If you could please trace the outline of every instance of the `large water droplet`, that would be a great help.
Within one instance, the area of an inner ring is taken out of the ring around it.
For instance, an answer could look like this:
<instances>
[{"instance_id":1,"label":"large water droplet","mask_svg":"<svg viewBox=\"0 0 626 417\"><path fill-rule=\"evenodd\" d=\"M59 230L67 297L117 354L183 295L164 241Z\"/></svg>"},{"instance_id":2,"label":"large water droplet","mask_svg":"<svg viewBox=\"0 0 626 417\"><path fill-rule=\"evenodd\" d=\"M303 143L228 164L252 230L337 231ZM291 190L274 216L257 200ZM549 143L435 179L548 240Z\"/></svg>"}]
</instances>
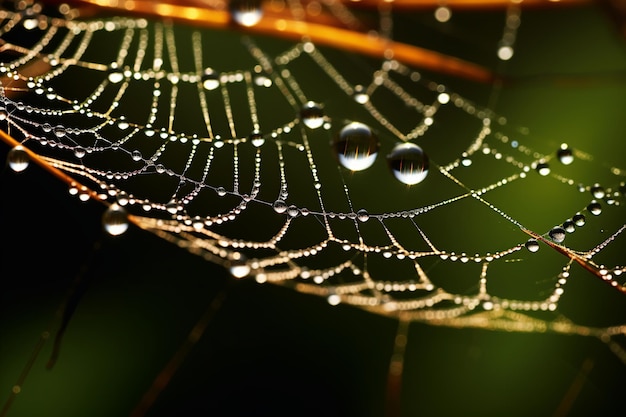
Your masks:
<instances>
[{"instance_id":1,"label":"large water droplet","mask_svg":"<svg viewBox=\"0 0 626 417\"><path fill-rule=\"evenodd\" d=\"M26 151L21 145L17 145L9 151L7 157L7 161L11 169L16 172L20 172L25 170L28 166L30 162L30 157Z\"/></svg>"},{"instance_id":2,"label":"large water droplet","mask_svg":"<svg viewBox=\"0 0 626 417\"><path fill-rule=\"evenodd\" d=\"M539 242L535 239L531 238L525 244L525 246L528 251L533 253L537 252L540 248Z\"/></svg>"},{"instance_id":3,"label":"large water droplet","mask_svg":"<svg viewBox=\"0 0 626 417\"><path fill-rule=\"evenodd\" d=\"M111 235L115 236L123 234L128 228L128 218L126 210L117 204L111 204L104 213L102 219L103 225L105 230Z\"/></svg>"},{"instance_id":4,"label":"large water droplet","mask_svg":"<svg viewBox=\"0 0 626 417\"><path fill-rule=\"evenodd\" d=\"M549 235L551 239L555 242L560 243L564 241L566 236L566 231L562 227L558 226L550 230Z\"/></svg>"},{"instance_id":5,"label":"large water droplet","mask_svg":"<svg viewBox=\"0 0 626 417\"><path fill-rule=\"evenodd\" d=\"M302 108L300 112L300 117L303 123L308 127L312 129L316 129L322 126L324 122L324 113L322 108L319 104L312 101L308 101Z\"/></svg>"},{"instance_id":6,"label":"large water droplet","mask_svg":"<svg viewBox=\"0 0 626 417\"><path fill-rule=\"evenodd\" d=\"M232 19L238 24L246 27L250 27L256 25L261 20L263 13L261 6L261 0L230 0L229 7Z\"/></svg>"},{"instance_id":7,"label":"large water droplet","mask_svg":"<svg viewBox=\"0 0 626 417\"><path fill-rule=\"evenodd\" d=\"M340 164L346 168L355 171L360 171L369 168L374 162L377 156L379 148L378 140L376 136L367 125L357 122L351 122L343 128L336 136L334 140L334 150L336 153Z\"/></svg>"},{"instance_id":8,"label":"large water droplet","mask_svg":"<svg viewBox=\"0 0 626 417\"><path fill-rule=\"evenodd\" d=\"M219 87L220 83L220 77L218 73L211 68L206 68L202 74L201 79L203 87L207 90L214 90Z\"/></svg>"},{"instance_id":9,"label":"large water droplet","mask_svg":"<svg viewBox=\"0 0 626 417\"><path fill-rule=\"evenodd\" d=\"M570 164L574 161L574 156L573 152L566 144L562 144L560 148L557 152L557 157L560 162L565 165L569 165Z\"/></svg>"},{"instance_id":10,"label":"large water droplet","mask_svg":"<svg viewBox=\"0 0 626 417\"><path fill-rule=\"evenodd\" d=\"M405 143L401 143L395 146L387 157L388 164L392 172L397 179L403 183L409 185L413 185L419 183L425 179L428 173L429 165L429 161L427 156L420 147L412 143L409 142Z\"/></svg>"}]
</instances>

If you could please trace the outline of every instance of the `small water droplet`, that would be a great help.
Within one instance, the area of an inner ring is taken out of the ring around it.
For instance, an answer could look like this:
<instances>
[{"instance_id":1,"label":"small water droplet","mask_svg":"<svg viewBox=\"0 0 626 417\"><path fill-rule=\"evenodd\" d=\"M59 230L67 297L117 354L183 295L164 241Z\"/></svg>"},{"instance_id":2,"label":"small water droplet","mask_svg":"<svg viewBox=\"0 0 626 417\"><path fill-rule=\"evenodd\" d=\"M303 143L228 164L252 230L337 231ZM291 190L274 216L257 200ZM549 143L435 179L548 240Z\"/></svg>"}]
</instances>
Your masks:
<instances>
[{"instance_id":1,"label":"small water droplet","mask_svg":"<svg viewBox=\"0 0 626 417\"><path fill-rule=\"evenodd\" d=\"M111 204L104 213L102 218L102 222L105 229L110 235L117 236L123 234L128 228L128 216L126 210L117 204Z\"/></svg>"},{"instance_id":2,"label":"small water droplet","mask_svg":"<svg viewBox=\"0 0 626 417\"><path fill-rule=\"evenodd\" d=\"M155 167L156 172L160 174L164 173L165 172L165 168L163 164L157 164Z\"/></svg>"},{"instance_id":3,"label":"small water droplet","mask_svg":"<svg viewBox=\"0 0 626 417\"><path fill-rule=\"evenodd\" d=\"M249 138L248 138L253 146L258 147L262 146L265 142L265 140L261 132L257 130L255 130L250 134Z\"/></svg>"},{"instance_id":4,"label":"small water droplet","mask_svg":"<svg viewBox=\"0 0 626 417\"><path fill-rule=\"evenodd\" d=\"M591 187L590 191L593 197L596 198L600 199L604 197L605 197L605 191L603 187L596 183Z\"/></svg>"},{"instance_id":5,"label":"small water droplet","mask_svg":"<svg viewBox=\"0 0 626 417\"><path fill-rule=\"evenodd\" d=\"M17 145L8 152L7 159L8 164L11 169L16 172L21 172L25 170L29 165L30 161L30 157L26 151L21 145Z\"/></svg>"},{"instance_id":6,"label":"small water droplet","mask_svg":"<svg viewBox=\"0 0 626 417\"><path fill-rule=\"evenodd\" d=\"M360 104L364 104L368 102L370 98L368 94L367 95L367 90L362 85L358 85L354 87L353 97L356 102Z\"/></svg>"},{"instance_id":7,"label":"small water droplet","mask_svg":"<svg viewBox=\"0 0 626 417\"><path fill-rule=\"evenodd\" d=\"M3 121L7 119L8 117L8 113L5 107L3 106L1 107L0 108L0 121Z\"/></svg>"},{"instance_id":8,"label":"small water droplet","mask_svg":"<svg viewBox=\"0 0 626 417\"><path fill-rule=\"evenodd\" d=\"M581 227L585 225L586 221L586 219L584 215L582 214L577 214L575 215L574 215L572 220L574 221L575 225Z\"/></svg>"},{"instance_id":9,"label":"small water droplet","mask_svg":"<svg viewBox=\"0 0 626 417\"><path fill-rule=\"evenodd\" d=\"M243 278L249 275L251 271L251 267L248 264L246 258L241 255L239 259L234 260L230 262L229 270L232 276L236 278Z\"/></svg>"},{"instance_id":10,"label":"small water droplet","mask_svg":"<svg viewBox=\"0 0 626 417\"><path fill-rule=\"evenodd\" d=\"M61 138L65 136L66 132L65 128L61 125L56 125L53 130L56 137Z\"/></svg>"},{"instance_id":11,"label":"small water droplet","mask_svg":"<svg viewBox=\"0 0 626 417\"><path fill-rule=\"evenodd\" d=\"M108 74L108 79L111 83L115 84L119 83L123 81L125 77L123 71L115 66L113 66L109 69Z\"/></svg>"},{"instance_id":12,"label":"small water droplet","mask_svg":"<svg viewBox=\"0 0 626 417\"><path fill-rule=\"evenodd\" d=\"M440 6L436 8L434 15L436 20L441 23L445 23L445 22L449 21L452 15L450 8L449 8L445 6Z\"/></svg>"},{"instance_id":13,"label":"small water droplet","mask_svg":"<svg viewBox=\"0 0 626 417\"><path fill-rule=\"evenodd\" d=\"M219 187L216 190L216 194L217 192L218 196L222 197L226 195L226 189L225 191L224 187Z\"/></svg>"},{"instance_id":14,"label":"small water droplet","mask_svg":"<svg viewBox=\"0 0 626 417\"><path fill-rule=\"evenodd\" d=\"M86 150L83 148L79 146L74 148L74 155L79 159L84 157L86 153Z\"/></svg>"},{"instance_id":15,"label":"small water droplet","mask_svg":"<svg viewBox=\"0 0 626 417\"><path fill-rule=\"evenodd\" d=\"M179 204L175 201L177 200L170 200L165 206L167 212L168 212L171 214L176 214L179 210Z\"/></svg>"},{"instance_id":16,"label":"small water droplet","mask_svg":"<svg viewBox=\"0 0 626 417\"><path fill-rule=\"evenodd\" d=\"M441 104L447 104L450 100L450 96L448 93L444 92L441 92L437 97L438 102Z\"/></svg>"},{"instance_id":17,"label":"small water droplet","mask_svg":"<svg viewBox=\"0 0 626 417\"><path fill-rule=\"evenodd\" d=\"M574 224L573 220L566 220L562 225L566 232L567 231L569 233L573 233L575 230L575 222Z\"/></svg>"},{"instance_id":18,"label":"small water droplet","mask_svg":"<svg viewBox=\"0 0 626 417\"><path fill-rule=\"evenodd\" d=\"M218 73L211 68L206 68L203 73L201 77L202 84L205 89L211 91L209 90L214 90L219 87L220 83L220 77Z\"/></svg>"},{"instance_id":19,"label":"small water droplet","mask_svg":"<svg viewBox=\"0 0 626 417\"><path fill-rule=\"evenodd\" d=\"M287 211L288 215L291 217L296 217L300 214L300 210L294 205L290 205ZM275 209L276 211L276 208Z\"/></svg>"},{"instance_id":20,"label":"small water droplet","mask_svg":"<svg viewBox=\"0 0 626 417\"><path fill-rule=\"evenodd\" d=\"M132 159L135 161L140 161L142 158L142 153L138 150L134 150L131 155Z\"/></svg>"},{"instance_id":21,"label":"small water droplet","mask_svg":"<svg viewBox=\"0 0 626 417\"><path fill-rule=\"evenodd\" d=\"M327 302L332 306L335 306L341 303L341 297L338 295L334 293L330 293L327 298Z\"/></svg>"},{"instance_id":22,"label":"small water droplet","mask_svg":"<svg viewBox=\"0 0 626 417\"><path fill-rule=\"evenodd\" d=\"M600 215L602 211L602 208L599 202L595 201L593 201L587 206L587 210L592 214L596 216Z\"/></svg>"},{"instance_id":23,"label":"small water droplet","mask_svg":"<svg viewBox=\"0 0 626 417\"><path fill-rule=\"evenodd\" d=\"M367 169L374 163L378 153L379 147L378 140L376 136L367 125L357 122L352 122L341 129L334 139L334 150L341 165L353 171L359 171Z\"/></svg>"},{"instance_id":24,"label":"small water droplet","mask_svg":"<svg viewBox=\"0 0 626 417\"><path fill-rule=\"evenodd\" d=\"M121 191L116 194L117 203L121 206L126 206L129 202L129 196L126 192L122 191Z\"/></svg>"},{"instance_id":25,"label":"small water droplet","mask_svg":"<svg viewBox=\"0 0 626 417\"><path fill-rule=\"evenodd\" d=\"M543 162L536 164L536 171L542 176L546 176L550 174L550 168L548 164L544 162Z\"/></svg>"},{"instance_id":26,"label":"small water droplet","mask_svg":"<svg viewBox=\"0 0 626 417\"><path fill-rule=\"evenodd\" d=\"M312 129L316 129L322 126L324 122L324 113L322 108L319 104L312 101L308 101L302 108L300 112L300 117L303 123L308 127Z\"/></svg>"},{"instance_id":27,"label":"small water droplet","mask_svg":"<svg viewBox=\"0 0 626 417\"><path fill-rule=\"evenodd\" d=\"M401 182L408 185L413 185L421 182L427 177L429 166L429 161L427 156L420 147L410 142L397 144L387 157L388 164L394 176Z\"/></svg>"},{"instance_id":28,"label":"small water droplet","mask_svg":"<svg viewBox=\"0 0 626 417\"><path fill-rule=\"evenodd\" d=\"M560 162L564 165L568 165L571 164L574 160L574 156L573 152L566 144L562 144L560 148L557 152L557 157Z\"/></svg>"},{"instance_id":29,"label":"small water droplet","mask_svg":"<svg viewBox=\"0 0 626 417\"><path fill-rule=\"evenodd\" d=\"M261 0L230 0L229 5L230 14L234 22L245 27L250 27L256 25L261 19L263 15L261 4Z\"/></svg>"},{"instance_id":30,"label":"small water droplet","mask_svg":"<svg viewBox=\"0 0 626 417\"><path fill-rule=\"evenodd\" d=\"M533 253L537 252L540 248L539 242L535 239L531 238L525 244L525 246L528 251Z\"/></svg>"},{"instance_id":31,"label":"small water droplet","mask_svg":"<svg viewBox=\"0 0 626 417\"><path fill-rule=\"evenodd\" d=\"M357 217L359 221L364 222L368 221L370 216L366 209L360 209L357 213Z\"/></svg>"},{"instance_id":32,"label":"small water droplet","mask_svg":"<svg viewBox=\"0 0 626 417\"><path fill-rule=\"evenodd\" d=\"M281 214L286 212L288 208L288 207L284 201L279 199L273 203L273 208L275 212Z\"/></svg>"},{"instance_id":33,"label":"small water droplet","mask_svg":"<svg viewBox=\"0 0 626 417\"><path fill-rule=\"evenodd\" d=\"M558 226L550 230L549 235L551 239L555 242L560 243L564 241L566 236L566 231L562 227Z\"/></svg>"}]
</instances>

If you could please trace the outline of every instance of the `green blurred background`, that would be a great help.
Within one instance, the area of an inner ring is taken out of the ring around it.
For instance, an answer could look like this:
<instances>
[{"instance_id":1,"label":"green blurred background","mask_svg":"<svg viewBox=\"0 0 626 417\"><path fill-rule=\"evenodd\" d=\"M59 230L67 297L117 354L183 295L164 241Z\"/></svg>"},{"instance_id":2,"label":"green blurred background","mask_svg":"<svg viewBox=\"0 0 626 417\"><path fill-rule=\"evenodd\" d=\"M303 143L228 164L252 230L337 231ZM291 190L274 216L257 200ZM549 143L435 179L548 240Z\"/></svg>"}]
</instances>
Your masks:
<instances>
[{"instance_id":1,"label":"green blurred background","mask_svg":"<svg viewBox=\"0 0 626 417\"><path fill-rule=\"evenodd\" d=\"M118 417L128 415L217 294L225 288L226 297L200 339L147 415L152 416L385 416L386 378L397 322L343 305L332 307L323 300L286 289L247 281L232 282L226 271L134 227L117 239L103 234L99 220L104 208L95 202L82 203L68 195L66 186L34 166L18 175L5 168L0 177L0 227L3 244L0 259L0 405L8 398L42 331L59 323L55 313L78 276L82 277L77 289L82 295L64 336L58 361L52 370L44 369L53 344L48 340L6 416ZM594 167L624 166L626 127L626 41L615 24L616 13L593 3L585 6L524 9L514 57L504 67L495 60L495 49L504 19L504 10L454 12L452 20L444 25L435 22L431 12L403 14L394 18L398 38L416 39L416 44L465 58L507 74L512 81L504 85L494 109L515 125L528 127L527 143L546 153L564 141L595 156ZM626 366L598 340L550 334L513 334L467 329L452 329L411 324L401 396L403 416L565 416L613 415L623 407ZM579 268L560 304L564 312L585 323L626 323L625 298ZM514 216L545 232L555 219L541 220L550 209L562 214L578 203L554 201L550 190L526 187L503 189L506 195L495 196ZM482 105L488 105L491 88L432 73L433 77ZM624 240L611 247L611 260L624 263ZM607 222L624 223L623 207ZM455 227L446 220L437 226L447 233ZM577 383L581 386L569 405L566 399ZM2 158L9 148L0 145Z\"/></svg>"}]
</instances>

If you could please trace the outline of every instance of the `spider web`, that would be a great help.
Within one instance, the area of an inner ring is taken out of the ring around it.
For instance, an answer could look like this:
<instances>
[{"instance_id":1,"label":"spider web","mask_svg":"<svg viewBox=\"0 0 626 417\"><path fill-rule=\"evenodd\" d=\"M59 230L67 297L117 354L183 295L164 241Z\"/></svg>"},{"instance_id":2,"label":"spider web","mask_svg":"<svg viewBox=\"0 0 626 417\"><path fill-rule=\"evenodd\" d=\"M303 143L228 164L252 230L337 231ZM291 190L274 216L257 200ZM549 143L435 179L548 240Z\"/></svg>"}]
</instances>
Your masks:
<instances>
[{"instance_id":1,"label":"spider web","mask_svg":"<svg viewBox=\"0 0 626 417\"><path fill-rule=\"evenodd\" d=\"M454 75L433 73L396 59L401 48L383 47L381 58L349 54L313 41L314 33L295 41L270 38L240 26L231 31L183 25L166 20L105 15L79 19L69 6L46 9L36 4L24 4L2 13L2 125L13 148L8 163L19 171L32 159L50 168L70 185L70 193L83 200L94 199L106 203L105 227L114 234L124 231L126 220L207 260L227 267L235 278L279 285L326 298L331 305L346 304L407 322L521 332L551 332L597 337L625 362L624 323L610 319L599 325L574 320L558 308L572 278L603 281L616 292L624 292L623 265L624 169L600 163L591 153L553 140L542 141L494 110L503 80L494 77L483 105L467 97L484 94L484 86L460 83ZM392 25L403 22L389 6L370 14L363 10L351 11L335 1L317 4L342 27L358 31L371 20L377 25L368 35L372 42L392 43ZM498 28L500 46L513 48L521 10L513 4L504 16L505 25ZM289 3L295 21L305 20L303 5ZM396 366L402 368L402 346L399 342Z\"/></svg>"}]
</instances>

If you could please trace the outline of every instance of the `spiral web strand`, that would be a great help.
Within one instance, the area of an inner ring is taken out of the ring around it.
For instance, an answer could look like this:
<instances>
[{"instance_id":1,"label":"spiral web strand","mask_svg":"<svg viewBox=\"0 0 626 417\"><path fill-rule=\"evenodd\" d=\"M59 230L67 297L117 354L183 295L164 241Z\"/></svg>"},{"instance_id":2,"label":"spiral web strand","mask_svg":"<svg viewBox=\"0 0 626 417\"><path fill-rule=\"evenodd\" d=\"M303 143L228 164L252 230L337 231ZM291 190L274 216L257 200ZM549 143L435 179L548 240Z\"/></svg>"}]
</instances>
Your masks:
<instances>
[{"instance_id":1,"label":"spiral web strand","mask_svg":"<svg viewBox=\"0 0 626 417\"><path fill-rule=\"evenodd\" d=\"M130 17L77 18L69 7L51 8L21 3L17 9L2 11L2 94L1 127L14 147L8 163L21 170L32 158L68 176L71 194L104 202L108 207L104 226L123 228L126 217L135 225L228 269L235 277L290 287L297 291L325 297L331 305L346 304L409 322L521 332L550 332L597 337L626 363L626 350L616 341L626 333L625 323L592 326L571 321L558 308L571 275L603 281L615 291L625 292L623 257L603 257L623 241L624 169L601 166L589 153L566 146L548 149L494 110L476 103L447 84L430 81L432 76L394 58L391 48L379 59L360 57L351 62L304 36L300 41L271 43L242 27L230 34L170 22ZM571 202L539 224L516 208L516 196L544 186ZM514 3L506 12L499 56L509 60L522 14ZM349 29L358 29L360 19L341 3L326 0L320 6ZM380 28L371 37L392 42L392 6L379 10ZM604 229L603 238L573 239L593 226ZM294 20L305 20L306 14L299 2L289 2ZM569 169L571 165L593 165L592 175ZM224 47L233 49L233 64L217 54ZM546 266L537 268L536 258L547 257ZM501 283L503 274L521 285ZM451 122L463 135L445 128ZM466 211L478 218L460 219Z\"/></svg>"}]
</instances>

